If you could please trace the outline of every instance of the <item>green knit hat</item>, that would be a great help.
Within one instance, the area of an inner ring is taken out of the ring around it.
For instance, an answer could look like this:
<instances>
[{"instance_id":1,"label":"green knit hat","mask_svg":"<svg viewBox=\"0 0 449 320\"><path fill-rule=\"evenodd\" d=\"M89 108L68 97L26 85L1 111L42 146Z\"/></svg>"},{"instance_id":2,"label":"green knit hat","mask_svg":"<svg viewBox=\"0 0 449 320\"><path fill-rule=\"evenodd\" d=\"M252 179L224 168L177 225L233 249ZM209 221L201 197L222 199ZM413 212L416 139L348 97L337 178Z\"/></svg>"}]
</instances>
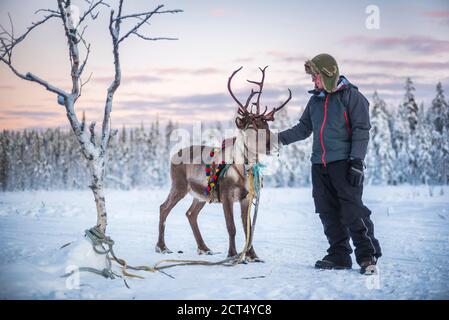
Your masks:
<instances>
[{"instance_id":1,"label":"green knit hat","mask_svg":"<svg viewBox=\"0 0 449 320\"><path fill-rule=\"evenodd\" d=\"M338 65L335 59L331 55L327 54L319 54L312 59L305 62L305 69L306 73L313 75L320 74L325 91L332 93L336 88L339 77L339 72Z\"/></svg>"}]
</instances>

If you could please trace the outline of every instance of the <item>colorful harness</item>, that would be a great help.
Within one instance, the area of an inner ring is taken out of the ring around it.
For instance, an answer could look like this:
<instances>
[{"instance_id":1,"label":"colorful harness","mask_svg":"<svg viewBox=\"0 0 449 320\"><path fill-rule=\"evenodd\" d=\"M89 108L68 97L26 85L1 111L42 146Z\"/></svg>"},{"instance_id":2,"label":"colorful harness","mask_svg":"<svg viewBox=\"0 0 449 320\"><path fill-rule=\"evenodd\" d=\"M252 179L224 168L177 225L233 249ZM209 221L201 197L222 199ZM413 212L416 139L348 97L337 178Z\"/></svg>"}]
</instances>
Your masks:
<instances>
[{"instance_id":1,"label":"colorful harness","mask_svg":"<svg viewBox=\"0 0 449 320\"><path fill-rule=\"evenodd\" d=\"M220 197L218 187L219 189L219 182L224 175L226 171L227 171L231 164L226 164L223 159L220 164L216 165L214 158L215 154L220 151L223 151L228 144L229 141L232 141L232 146L235 141L235 137L231 140L224 140L221 148L213 148L210 154L211 163L205 163L205 171L207 179L207 186L204 191L204 195L209 197L209 202L213 202L214 194L217 194L218 200L220 202Z\"/></svg>"},{"instance_id":2,"label":"colorful harness","mask_svg":"<svg viewBox=\"0 0 449 320\"><path fill-rule=\"evenodd\" d=\"M218 182L220 174L223 169L226 165L224 160L217 166L214 160L213 160L211 164L207 163L206 165L205 163L205 171L207 179L207 187L204 192L205 195L210 197L211 199L218 186ZM215 155L215 153L219 151L219 149L214 148L210 153L211 160Z\"/></svg>"}]
</instances>

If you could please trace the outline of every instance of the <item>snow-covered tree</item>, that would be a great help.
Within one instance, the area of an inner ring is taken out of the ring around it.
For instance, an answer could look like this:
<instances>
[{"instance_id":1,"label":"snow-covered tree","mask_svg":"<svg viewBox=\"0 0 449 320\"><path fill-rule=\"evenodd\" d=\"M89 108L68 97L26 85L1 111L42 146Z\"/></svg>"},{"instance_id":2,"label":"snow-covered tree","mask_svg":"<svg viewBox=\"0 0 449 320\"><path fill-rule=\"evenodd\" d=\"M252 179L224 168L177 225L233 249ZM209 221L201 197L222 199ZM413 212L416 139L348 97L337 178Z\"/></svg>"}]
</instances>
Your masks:
<instances>
[{"instance_id":1,"label":"snow-covered tree","mask_svg":"<svg viewBox=\"0 0 449 320\"><path fill-rule=\"evenodd\" d=\"M370 141L366 159L368 171L368 182L374 184L387 184L391 183L393 179L394 169L395 151L392 142L392 136L390 131L389 120L390 117L387 111L385 101L379 98L377 91L373 94L372 105L370 109L371 113L370 117L371 123Z\"/></svg>"},{"instance_id":2,"label":"snow-covered tree","mask_svg":"<svg viewBox=\"0 0 449 320\"><path fill-rule=\"evenodd\" d=\"M393 133L393 137L392 139L395 152L395 160L393 165L395 169L392 176L393 184L399 184L404 183L408 181L410 176L409 167L409 150L410 130L407 119L404 115L403 109L403 105L399 105L399 107L391 113L390 128Z\"/></svg>"},{"instance_id":3,"label":"snow-covered tree","mask_svg":"<svg viewBox=\"0 0 449 320\"><path fill-rule=\"evenodd\" d=\"M415 100L414 94L415 88L411 78L407 77L405 88L406 92L404 96L404 100L402 106L402 112L405 112L405 116L408 122L410 133L414 134L418 124L418 115L419 109L418 105Z\"/></svg>"},{"instance_id":4,"label":"snow-covered tree","mask_svg":"<svg viewBox=\"0 0 449 320\"><path fill-rule=\"evenodd\" d=\"M449 128L449 108L448 103L445 98L444 91L441 82L439 82L436 87L437 96L432 100L431 106L428 113L429 119L432 123L435 129L438 133L442 134L443 130L443 127Z\"/></svg>"},{"instance_id":5,"label":"snow-covered tree","mask_svg":"<svg viewBox=\"0 0 449 320\"><path fill-rule=\"evenodd\" d=\"M414 156L415 160L418 165L419 169L415 172L411 182L415 184L419 183L422 184L430 184L434 181L436 172L435 167L434 159L432 159L432 135L433 137L432 127L426 120L422 112L421 111L422 116L418 124L414 138L414 142L416 146ZM424 109L423 105L421 105L420 109Z\"/></svg>"}]
</instances>

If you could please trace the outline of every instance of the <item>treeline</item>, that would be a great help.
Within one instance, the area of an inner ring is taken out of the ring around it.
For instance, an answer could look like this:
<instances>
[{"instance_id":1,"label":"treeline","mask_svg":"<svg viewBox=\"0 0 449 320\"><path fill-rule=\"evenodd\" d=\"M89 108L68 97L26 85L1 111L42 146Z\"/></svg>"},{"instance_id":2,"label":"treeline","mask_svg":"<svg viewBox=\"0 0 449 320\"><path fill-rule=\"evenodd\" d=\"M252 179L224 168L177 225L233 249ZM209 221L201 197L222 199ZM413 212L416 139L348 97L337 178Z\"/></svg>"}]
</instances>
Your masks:
<instances>
[{"instance_id":1,"label":"treeline","mask_svg":"<svg viewBox=\"0 0 449 320\"><path fill-rule=\"evenodd\" d=\"M376 92L370 100L371 123L370 142L366 159L368 184L411 184L444 185L449 183L449 104L445 97L441 83L436 86L436 96L428 106L417 104L414 95L415 89L411 80L407 78L403 102L397 107L387 105ZM0 131L0 188L4 191L51 189L85 189L90 183L90 175L78 144L71 131L56 128L43 130ZM162 128L157 120L148 127L122 128L111 141L107 166L106 187L126 189L144 187L160 187L169 185L169 160L171 148L170 135L177 126L170 122ZM310 186L310 158L312 138L282 148L279 157L273 157L265 179L265 186L279 187ZM276 120L271 127L283 130L295 124L299 117L289 118L286 112L280 112ZM228 125L217 122L213 127L220 131Z\"/></svg>"},{"instance_id":2,"label":"treeline","mask_svg":"<svg viewBox=\"0 0 449 320\"><path fill-rule=\"evenodd\" d=\"M0 167L0 185L3 191L51 189L83 189L88 187L90 183L90 175L87 167L87 163L80 151L79 144L70 130L55 129L12 131L4 131L0 133L0 146L1 150ZM162 131L157 121L148 127L130 128L123 127L115 137L111 140L108 155L106 182L106 187L126 189L137 187L162 186L167 183L169 174L169 149L170 145L169 136L171 132L175 127L171 121Z\"/></svg>"}]
</instances>

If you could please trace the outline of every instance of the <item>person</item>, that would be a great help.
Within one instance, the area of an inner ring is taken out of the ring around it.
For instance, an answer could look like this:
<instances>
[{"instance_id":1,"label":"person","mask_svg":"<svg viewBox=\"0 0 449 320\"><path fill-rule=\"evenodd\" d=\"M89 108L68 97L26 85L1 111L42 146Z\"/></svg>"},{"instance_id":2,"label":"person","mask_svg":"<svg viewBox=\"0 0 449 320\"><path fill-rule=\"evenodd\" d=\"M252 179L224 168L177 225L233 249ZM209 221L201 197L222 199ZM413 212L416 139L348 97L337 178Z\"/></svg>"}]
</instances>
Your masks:
<instances>
[{"instance_id":1,"label":"person","mask_svg":"<svg viewBox=\"0 0 449 320\"><path fill-rule=\"evenodd\" d=\"M350 237L355 247L355 255L362 274L377 274L376 263L381 254L379 242L374 235L374 226L370 216L371 212L362 202L364 174L364 161L369 140L370 121L369 116L369 101L345 77L340 75L337 61L330 54L320 54L305 63L305 72L311 75L315 88L308 92L312 94L298 124L291 128L278 133L278 143L285 145L308 138L313 132L312 163L312 175L313 195L316 211L319 215L329 244L328 254L316 262L315 269L352 269Z\"/></svg>"}]
</instances>

